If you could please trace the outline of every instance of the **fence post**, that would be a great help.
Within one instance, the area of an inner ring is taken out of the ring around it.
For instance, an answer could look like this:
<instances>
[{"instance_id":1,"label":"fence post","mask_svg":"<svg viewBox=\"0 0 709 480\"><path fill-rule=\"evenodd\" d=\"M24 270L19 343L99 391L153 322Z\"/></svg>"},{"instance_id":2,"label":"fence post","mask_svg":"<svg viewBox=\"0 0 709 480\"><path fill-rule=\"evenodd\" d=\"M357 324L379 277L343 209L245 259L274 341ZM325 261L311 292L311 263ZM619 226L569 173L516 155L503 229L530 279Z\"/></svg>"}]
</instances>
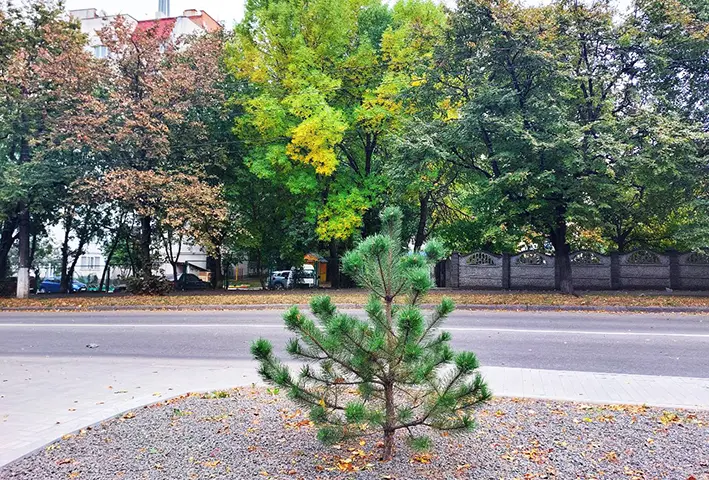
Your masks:
<instances>
[{"instance_id":1,"label":"fence post","mask_svg":"<svg viewBox=\"0 0 709 480\"><path fill-rule=\"evenodd\" d=\"M666 251L669 258L669 269L670 279L669 277L670 288L674 290L677 289L681 289L681 275L679 261L679 251L671 249Z\"/></svg>"},{"instance_id":2,"label":"fence post","mask_svg":"<svg viewBox=\"0 0 709 480\"><path fill-rule=\"evenodd\" d=\"M460 286L459 283L460 258L460 253L454 252L451 256L451 264L450 273L451 283L450 287L454 288L458 288Z\"/></svg>"},{"instance_id":3,"label":"fence post","mask_svg":"<svg viewBox=\"0 0 709 480\"><path fill-rule=\"evenodd\" d=\"M611 289L616 290L621 289L620 268L620 254L617 252L611 252L610 254L611 264L610 268L611 280Z\"/></svg>"},{"instance_id":4,"label":"fence post","mask_svg":"<svg viewBox=\"0 0 709 480\"><path fill-rule=\"evenodd\" d=\"M508 253L502 253L502 288L508 291L511 287L511 255Z\"/></svg>"}]
</instances>

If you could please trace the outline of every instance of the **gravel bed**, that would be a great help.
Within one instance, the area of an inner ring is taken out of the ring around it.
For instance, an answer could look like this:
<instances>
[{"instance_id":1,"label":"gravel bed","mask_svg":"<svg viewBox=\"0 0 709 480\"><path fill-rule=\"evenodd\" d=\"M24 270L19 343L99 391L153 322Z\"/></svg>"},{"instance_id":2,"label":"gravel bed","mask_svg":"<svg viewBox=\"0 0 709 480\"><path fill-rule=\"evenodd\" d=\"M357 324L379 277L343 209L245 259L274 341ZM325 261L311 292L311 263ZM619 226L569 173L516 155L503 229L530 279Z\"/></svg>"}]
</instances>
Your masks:
<instances>
[{"instance_id":1,"label":"gravel bed","mask_svg":"<svg viewBox=\"0 0 709 480\"><path fill-rule=\"evenodd\" d=\"M433 433L434 447L431 454L413 454L400 439L393 462L380 462L379 436L365 436L350 443L328 447L319 443L306 414L283 395L262 389L243 388L203 395L192 395L138 409L59 440L40 451L0 469L0 479L266 479L321 479L341 478L374 479L450 479L461 478L488 479L655 479L709 480L709 412L667 410L635 406L605 406L523 399L497 398L478 411L478 429L468 434L451 437Z\"/></svg>"}]
</instances>

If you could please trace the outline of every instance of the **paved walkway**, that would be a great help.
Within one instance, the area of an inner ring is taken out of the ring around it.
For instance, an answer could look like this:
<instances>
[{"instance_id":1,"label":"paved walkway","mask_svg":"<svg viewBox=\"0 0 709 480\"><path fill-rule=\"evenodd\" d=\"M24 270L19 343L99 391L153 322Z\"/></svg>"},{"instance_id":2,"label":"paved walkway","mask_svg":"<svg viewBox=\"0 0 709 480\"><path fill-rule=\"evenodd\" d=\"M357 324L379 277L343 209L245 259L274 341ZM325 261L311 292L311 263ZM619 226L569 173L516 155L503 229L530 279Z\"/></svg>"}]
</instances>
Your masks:
<instances>
[{"instance_id":1,"label":"paved walkway","mask_svg":"<svg viewBox=\"0 0 709 480\"><path fill-rule=\"evenodd\" d=\"M236 361L117 358L105 357L79 360L75 358L3 357L0 361L0 466L44 445L63 435L127 410L191 391L215 390L259 382L253 363L249 361ZM588 402L646 404L659 406L709 409L709 379L595 373L495 367L485 367L483 371L495 395L520 396Z\"/></svg>"}]
</instances>

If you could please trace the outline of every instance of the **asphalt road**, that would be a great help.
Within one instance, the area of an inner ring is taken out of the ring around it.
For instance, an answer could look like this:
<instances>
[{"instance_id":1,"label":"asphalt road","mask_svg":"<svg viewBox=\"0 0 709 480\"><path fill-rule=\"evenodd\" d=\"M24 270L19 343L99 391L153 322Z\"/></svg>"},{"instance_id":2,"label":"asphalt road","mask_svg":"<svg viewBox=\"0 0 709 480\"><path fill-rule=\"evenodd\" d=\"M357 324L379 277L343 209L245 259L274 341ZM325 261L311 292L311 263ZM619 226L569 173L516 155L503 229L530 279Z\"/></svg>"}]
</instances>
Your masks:
<instances>
[{"instance_id":1,"label":"asphalt road","mask_svg":"<svg viewBox=\"0 0 709 480\"><path fill-rule=\"evenodd\" d=\"M483 365L559 370L677 376L709 378L709 316L672 314L660 315L547 312L459 312L454 313L444 327L452 333L454 348L475 350ZM249 343L260 335L271 339L279 352L291 334L284 330L280 310L262 311L129 312L89 313L0 313L0 356L85 357L173 358L182 359L249 359ZM98 348L86 348L87 344L99 344Z\"/></svg>"}]
</instances>

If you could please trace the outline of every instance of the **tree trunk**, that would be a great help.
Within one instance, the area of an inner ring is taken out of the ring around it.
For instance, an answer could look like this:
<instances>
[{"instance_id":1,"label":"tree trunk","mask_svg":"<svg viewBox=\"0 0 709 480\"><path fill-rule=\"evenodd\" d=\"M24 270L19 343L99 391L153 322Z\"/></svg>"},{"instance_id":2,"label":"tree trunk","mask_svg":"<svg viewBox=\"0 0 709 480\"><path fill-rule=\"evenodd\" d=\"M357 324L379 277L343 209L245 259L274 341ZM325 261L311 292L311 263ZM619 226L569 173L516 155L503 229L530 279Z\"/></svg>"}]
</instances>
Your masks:
<instances>
[{"instance_id":1,"label":"tree trunk","mask_svg":"<svg viewBox=\"0 0 709 480\"><path fill-rule=\"evenodd\" d=\"M177 285L178 279L177 264L178 266L177 262L171 262L171 264L173 272L173 283L174 281L176 286Z\"/></svg>"},{"instance_id":2,"label":"tree trunk","mask_svg":"<svg viewBox=\"0 0 709 480\"><path fill-rule=\"evenodd\" d=\"M214 289L222 289L224 285L223 280L223 266L222 264L223 260L221 250L217 249L215 260L215 268Z\"/></svg>"},{"instance_id":3,"label":"tree trunk","mask_svg":"<svg viewBox=\"0 0 709 480\"><path fill-rule=\"evenodd\" d=\"M267 278L263 276L262 265L262 256L260 251L259 251L256 258L256 269L257 273L262 289L266 290L267 284ZM247 267L247 277L248 275L248 265Z\"/></svg>"},{"instance_id":4,"label":"tree trunk","mask_svg":"<svg viewBox=\"0 0 709 480\"><path fill-rule=\"evenodd\" d=\"M110 287L110 267L111 261L119 242L120 237L116 233L116 237L111 245L108 254L106 258L106 263L103 270L102 275L99 286L99 292L103 291L104 283L106 286L106 291L108 291Z\"/></svg>"},{"instance_id":5,"label":"tree trunk","mask_svg":"<svg viewBox=\"0 0 709 480\"><path fill-rule=\"evenodd\" d=\"M30 215L29 206L23 203L20 208L19 221L19 265L17 277L17 298L25 299L29 297L30 284Z\"/></svg>"},{"instance_id":6,"label":"tree trunk","mask_svg":"<svg viewBox=\"0 0 709 480\"><path fill-rule=\"evenodd\" d=\"M14 234L17 226L18 220L17 216L15 214L13 217L9 218L3 222L2 230L0 233L0 280L6 279L8 272L8 259L9 253L14 243L15 238Z\"/></svg>"},{"instance_id":7,"label":"tree trunk","mask_svg":"<svg viewBox=\"0 0 709 480\"><path fill-rule=\"evenodd\" d=\"M393 384L389 383L384 385L385 409L384 442L383 461L390 461L393 456L393 452L395 433L394 426L396 419L396 413L394 403L394 393Z\"/></svg>"},{"instance_id":8,"label":"tree trunk","mask_svg":"<svg viewBox=\"0 0 709 480\"><path fill-rule=\"evenodd\" d=\"M148 278L152 276L151 251L150 253L152 232L151 218L149 216L145 216L140 219L141 226L140 239L140 249L138 257L139 262L138 265L138 274L144 278Z\"/></svg>"},{"instance_id":9,"label":"tree trunk","mask_svg":"<svg viewBox=\"0 0 709 480\"><path fill-rule=\"evenodd\" d=\"M130 240L131 237L128 234L125 239L126 248L126 252L128 256L130 264L130 274L132 275L136 275L137 273L136 263L133 255L131 251Z\"/></svg>"},{"instance_id":10,"label":"tree trunk","mask_svg":"<svg viewBox=\"0 0 709 480\"><path fill-rule=\"evenodd\" d=\"M425 239L426 234L425 233L428 216L428 207L429 197L428 193L419 195L420 204L419 215L419 220L417 229L414 241L414 251L419 252L426 238Z\"/></svg>"},{"instance_id":11,"label":"tree trunk","mask_svg":"<svg viewBox=\"0 0 709 480\"><path fill-rule=\"evenodd\" d=\"M328 260L327 271L327 275L330 280L331 288L336 289L340 288L339 256L338 255L338 242L336 239L332 239L329 246L330 252L330 257Z\"/></svg>"},{"instance_id":12,"label":"tree trunk","mask_svg":"<svg viewBox=\"0 0 709 480\"><path fill-rule=\"evenodd\" d=\"M72 228L73 216L68 210L64 219L64 238L62 243L61 252L60 282L60 290L66 294L69 290L69 285L70 281L68 277L69 250L70 234Z\"/></svg>"},{"instance_id":13,"label":"tree trunk","mask_svg":"<svg viewBox=\"0 0 709 480\"><path fill-rule=\"evenodd\" d=\"M566 294L574 294L571 264L570 259L570 247L567 241L567 225L564 215L559 215L555 226L552 230L550 235L555 254L555 276L557 280L557 289Z\"/></svg>"},{"instance_id":14,"label":"tree trunk","mask_svg":"<svg viewBox=\"0 0 709 480\"><path fill-rule=\"evenodd\" d=\"M35 229L31 227L31 241L29 265L36 268L35 261L35 257L37 249L37 241L38 235Z\"/></svg>"},{"instance_id":15,"label":"tree trunk","mask_svg":"<svg viewBox=\"0 0 709 480\"><path fill-rule=\"evenodd\" d=\"M72 282L75 270L76 265L79 259L84 253L84 249L88 240L82 238L79 242L77 249L70 265L67 272L68 282L69 288L65 291L68 293L72 293Z\"/></svg>"}]
</instances>

